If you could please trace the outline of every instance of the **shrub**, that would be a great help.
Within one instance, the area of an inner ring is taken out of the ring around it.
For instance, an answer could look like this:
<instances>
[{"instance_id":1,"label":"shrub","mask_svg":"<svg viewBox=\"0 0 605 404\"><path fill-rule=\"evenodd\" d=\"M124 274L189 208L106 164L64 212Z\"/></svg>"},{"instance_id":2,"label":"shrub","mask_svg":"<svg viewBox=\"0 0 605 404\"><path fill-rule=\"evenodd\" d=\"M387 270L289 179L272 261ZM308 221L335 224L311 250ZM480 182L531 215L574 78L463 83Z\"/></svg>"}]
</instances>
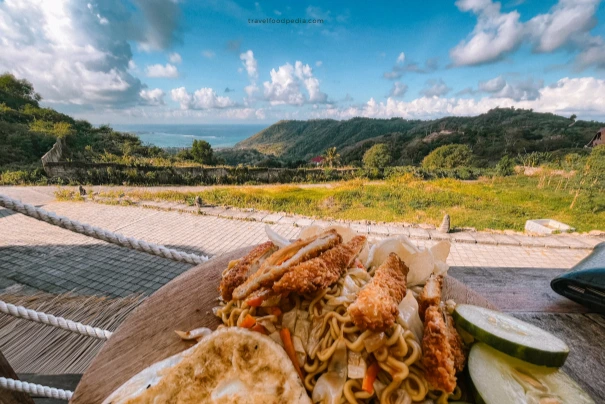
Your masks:
<instances>
[{"instance_id":1,"label":"shrub","mask_svg":"<svg viewBox=\"0 0 605 404\"><path fill-rule=\"evenodd\" d=\"M501 159L496 166L496 175L504 177L505 176L509 176L513 174L514 174L515 170L514 169L515 163L514 165L514 160L509 157L508 155L504 155Z\"/></svg>"},{"instance_id":2,"label":"shrub","mask_svg":"<svg viewBox=\"0 0 605 404\"><path fill-rule=\"evenodd\" d=\"M215 159L213 154L213 150L211 146L207 141L203 140L194 140L192 146L191 150L191 154L194 160L200 164L213 165L215 164Z\"/></svg>"},{"instance_id":3,"label":"shrub","mask_svg":"<svg viewBox=\"0 0 605 404\"><path fill-rule=\"evenodd\" d=\"M363 163L366 168L375 169L381 170L388 166L391 162L392 158L389 148L386 144L376 144L366 151L363 157Z\"/></svg>"},{"instance_id":4,"label":"shrub","mask_svg":"<svg viewBox=\"0 0 605 404\"><path fill-rule=\"evenodd\" d=\"M471 149L466 145L456 144L452 144L439 147L434 150L422 160L422 167L428 169L451 169L461 167L467 167L472 165L473 158Z\"/></svg>"}]
</instances>

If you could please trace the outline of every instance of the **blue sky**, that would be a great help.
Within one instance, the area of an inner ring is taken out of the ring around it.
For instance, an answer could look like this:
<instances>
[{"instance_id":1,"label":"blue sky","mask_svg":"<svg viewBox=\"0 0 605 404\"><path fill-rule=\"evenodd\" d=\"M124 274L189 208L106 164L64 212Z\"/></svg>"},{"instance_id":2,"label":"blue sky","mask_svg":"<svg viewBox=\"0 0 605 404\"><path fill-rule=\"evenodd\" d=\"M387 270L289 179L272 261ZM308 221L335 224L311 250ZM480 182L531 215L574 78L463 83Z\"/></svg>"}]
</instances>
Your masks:
<instances>
[{"instance_id":1,"label":"blue sky","mask_svg":"<svg viewBox=\"0 0 605 404\"><path fill-rule=\"evenodd\" d=\"M512 106L605 121L605 14L605 8L599 0L513 0L500 3L489 0L371 2L325 2L215 1L132 0L78 1L5 0L0 5L0 69L32 81L49 106L96 123L271 123L281 119L335 118L346 119L356 116L426 119L450 115L476 115L497 106ZM249 23L248 19L321 19L321 24Z\"/></svg>"}]
</instances>

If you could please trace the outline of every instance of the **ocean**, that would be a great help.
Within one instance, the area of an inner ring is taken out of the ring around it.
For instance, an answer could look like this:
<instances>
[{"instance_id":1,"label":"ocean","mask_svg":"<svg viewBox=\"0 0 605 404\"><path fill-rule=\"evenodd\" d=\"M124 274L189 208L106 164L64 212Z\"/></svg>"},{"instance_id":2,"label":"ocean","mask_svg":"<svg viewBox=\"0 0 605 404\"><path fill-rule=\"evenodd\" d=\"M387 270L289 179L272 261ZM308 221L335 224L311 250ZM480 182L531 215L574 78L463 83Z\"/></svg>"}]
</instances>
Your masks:
<instances>
[{"instance_id":1,"label":"ocean","mask_svg":"<svg viewBox=\"0 0 605 404\"><path fill-rule=\"evenodd\" d=\"M205 140L210 143L213 148L221 148L232 147L238 142L247 138L266 128L268 125L249 124L233 125L225 124L175 124L128 124L124 125L111 125L114 130L132 133L137 135L141 139L143 143L155 145L161 147L191 147L193 140Z\"/></svg>"}]
</instances>

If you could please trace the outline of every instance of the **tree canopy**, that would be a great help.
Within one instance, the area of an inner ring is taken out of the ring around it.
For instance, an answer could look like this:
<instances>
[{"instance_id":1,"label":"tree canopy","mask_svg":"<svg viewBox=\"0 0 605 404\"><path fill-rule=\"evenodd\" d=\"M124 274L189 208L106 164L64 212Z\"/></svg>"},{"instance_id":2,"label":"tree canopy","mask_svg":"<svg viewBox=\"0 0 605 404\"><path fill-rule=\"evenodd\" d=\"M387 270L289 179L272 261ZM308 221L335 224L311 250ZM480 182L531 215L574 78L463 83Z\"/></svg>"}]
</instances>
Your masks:
<instances>
[{"instance_id":1,"label":"tree canopy","mask_svg":"<svg viewBox=\"0 0 605 404\"><path fill-rule=\"evenodd\" d=\"M211 145L207 141L203 140L194 140L192 145L191 152L192 158L197 162L201 164L210 165L216 165L214 154Z\"/></svg>"},{"instance_id":2,"label":"tree canopy","mask_svg":"<svg viewBox=\"0 0 605 404\"><path fill-rule=\"evenodd\" d=\"M472 165L473 161L472 150L466 145L456 144L440 146L425 157L422 162L422 167L429 169L451 169L461 167L467 167Z\"/></svg>"},{"instance_id":3,"label":"tree canopy","mask_svg":"<svg viewBox=\"0 0 605 404\"><path fill-rule=\"evenodd\" d=\"M9 73L0 74L0 100L7 106L13 109L17 109L27 105L38 107L41 96L35 92L32 84L28 81L24 79L19 80L13 75Z\"/></svg>"},{"instance_id":4,"label":"tree canopy","mask_svg":"<svg viewBox=\"0 0 605 404\"><path fill-rule=\"evenodd\" d=\"M386 144L378 144L373 146L365 152L363 159L364 166L375 169L383 169L388 166L391 162L392 157L388 147Z\"/></svg>"}]
</instances>

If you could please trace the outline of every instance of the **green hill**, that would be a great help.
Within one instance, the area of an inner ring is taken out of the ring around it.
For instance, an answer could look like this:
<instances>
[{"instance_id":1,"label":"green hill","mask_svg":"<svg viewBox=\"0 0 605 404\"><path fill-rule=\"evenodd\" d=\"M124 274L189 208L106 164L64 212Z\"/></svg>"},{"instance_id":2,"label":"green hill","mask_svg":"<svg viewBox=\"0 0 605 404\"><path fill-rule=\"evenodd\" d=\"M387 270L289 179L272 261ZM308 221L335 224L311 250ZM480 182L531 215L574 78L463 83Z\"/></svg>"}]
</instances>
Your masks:
<instances>
[{"instance_id":1,"label":"green hill","mask_svg":"<svg viewBox=\"0 0 605 404\"><path fill-rule=\"evenodd\" d=\"M559 150L580 149L589 141L599 128L605 124L593 121L580 121L548 113L537 113L530 110L507 108L497 108L476 117L448 117L430 121L408 120L399 118L385 119L355 118L346 121L326 120L292 121L280 121L236 145L236 149L252 149L288 160L310 159L323 153L328 147L337 147L344 164L359 164L365 151L378 142L388 144L393 156L394 165L417 164L434 149L445 144L467 144L473 151L479 163L489 164L497 161L505 154L513 155L535 152L555 152Z\"/></svg>"},{"instance_id":2,"label":"green hill","mask_svg":"<svg viewBox=\"0 0 605 404\"><path fill-rule=\"evenodd\" d=\"M133 163L138 159L167 158L167 154L158 147L143 145L138 137L130 134L115 131L106 125L95 127L85 120L78 120L49 108L43 108L38 104L42 97L34 91L33 85L25 80L19 80L7 73L0 75L0 172L13 169L26 169L30 171L41 167L40 158L51 148L58 138L64 138L67 149L65 160L89 162L116 162Z\"/></svg>"}]
</instances>

